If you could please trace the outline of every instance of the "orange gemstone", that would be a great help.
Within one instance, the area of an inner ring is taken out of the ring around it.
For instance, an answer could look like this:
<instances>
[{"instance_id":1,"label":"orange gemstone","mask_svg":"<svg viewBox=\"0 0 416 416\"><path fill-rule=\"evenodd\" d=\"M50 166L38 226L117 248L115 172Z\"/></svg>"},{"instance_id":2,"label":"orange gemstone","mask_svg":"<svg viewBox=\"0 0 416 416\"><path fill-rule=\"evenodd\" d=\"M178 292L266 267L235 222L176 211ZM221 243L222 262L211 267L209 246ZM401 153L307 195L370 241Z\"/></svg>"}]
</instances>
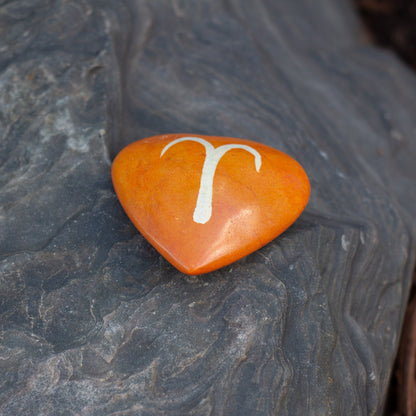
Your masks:
<instances>
[{"instance_id":1,"label":"orange gemstone","mask_svg":"<svg viewBox=\"0 0 416 416\"><path fill-rule=\"evenodd\" d=\"M200 274L209 272L229 264L264 246L288 228L298 217L304 209L309 199L310 187L307 176L300 164L287 155L266 145L246 140L223 137L168 134L144 139L130 144L119 153L112 166L112 177L115 190L122 205L132 222L150 243L170 262L181 271L187 274Z\"/></svg>"}]
</instances>

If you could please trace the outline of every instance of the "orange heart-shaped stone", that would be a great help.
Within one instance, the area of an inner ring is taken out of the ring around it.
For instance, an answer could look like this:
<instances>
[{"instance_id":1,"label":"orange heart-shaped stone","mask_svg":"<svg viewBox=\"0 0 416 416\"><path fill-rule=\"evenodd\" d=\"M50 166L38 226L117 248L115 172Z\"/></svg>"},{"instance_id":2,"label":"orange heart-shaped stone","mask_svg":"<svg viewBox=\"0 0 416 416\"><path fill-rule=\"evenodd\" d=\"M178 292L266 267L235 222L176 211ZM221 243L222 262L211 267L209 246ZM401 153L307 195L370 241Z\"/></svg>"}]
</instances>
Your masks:
<instances>
[{"instance_id":1,"label":"orange heart-shaped stone","mask_svg":"<svg viewBox=\"0 0 416 416\"><path fill-rule=\"evenodd\" d=\"M222 137L169 134L144 139L130 144L119 153L112 165L112 177L115 190L122 205L132 222L151 244L169 261L181 271L187 274L200 274L209 272L231 263L260 248L286 230L299 216L308 202L310 191L309 179L300 164L287 155L266 145L246 140Z\"/></svg>"}]
</instances>

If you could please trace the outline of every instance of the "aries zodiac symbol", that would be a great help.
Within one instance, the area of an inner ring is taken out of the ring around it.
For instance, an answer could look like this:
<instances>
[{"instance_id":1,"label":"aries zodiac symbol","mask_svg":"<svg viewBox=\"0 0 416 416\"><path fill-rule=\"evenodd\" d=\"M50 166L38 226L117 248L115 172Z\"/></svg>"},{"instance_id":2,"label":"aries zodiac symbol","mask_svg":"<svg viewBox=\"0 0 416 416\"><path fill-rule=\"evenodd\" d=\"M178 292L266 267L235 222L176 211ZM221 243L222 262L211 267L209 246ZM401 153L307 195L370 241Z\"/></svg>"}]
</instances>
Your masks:
<instances>
[{"instance_id":1,"label":"aries zodiac symbol","mask_svg":"<svg viewBox=\"0 0 416 416\"><path fill-rule=\"evenodd\" d=\"M201 175L200 186L196 205L193 216L193 221L197 223L204 224L210 220L212 212L213 181L217 166L221 158L229 151L233 149L241 149L245 150L253 155L255 159L255 163L256 171L259 172L261 165L261 156L258 151L247 145L239 144L228 144L220 146L216 148L210 143L202 138L192 137L184 137L172 141L163 148L160 157L162 157L169 148L181 142L192 141L202 144L205 148L206 154Z\"/></svg>"}]
</instances>

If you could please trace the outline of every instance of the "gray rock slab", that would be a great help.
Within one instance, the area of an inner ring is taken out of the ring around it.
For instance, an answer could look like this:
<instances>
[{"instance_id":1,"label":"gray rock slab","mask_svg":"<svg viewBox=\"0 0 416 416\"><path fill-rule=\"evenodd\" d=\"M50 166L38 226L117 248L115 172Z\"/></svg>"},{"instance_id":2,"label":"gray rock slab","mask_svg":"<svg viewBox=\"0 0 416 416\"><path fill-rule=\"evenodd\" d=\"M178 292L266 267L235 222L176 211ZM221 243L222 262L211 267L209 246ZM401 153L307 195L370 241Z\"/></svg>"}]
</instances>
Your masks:
<instances>
[{"instance_id":1,"label":"gray rock slab","mask_svg":"<svg viewBox=\"0 0 416 416\"><path fill-rule=\"evenodd\" d=\"M416 77L390 53L367 44L350 4L340 0L182 1L0 0L0 415L6 415L353 415L382 415L415 259L416 209ZM189 277L178 272L157 253L133 227L117 201L110 178L111 159L128 143L152 135L177 132L231 136L260 141L290 154L304 166L313 188L307 210L289 230L260 250L234 264L205 276Z\"/></svg>"}]
</instances>

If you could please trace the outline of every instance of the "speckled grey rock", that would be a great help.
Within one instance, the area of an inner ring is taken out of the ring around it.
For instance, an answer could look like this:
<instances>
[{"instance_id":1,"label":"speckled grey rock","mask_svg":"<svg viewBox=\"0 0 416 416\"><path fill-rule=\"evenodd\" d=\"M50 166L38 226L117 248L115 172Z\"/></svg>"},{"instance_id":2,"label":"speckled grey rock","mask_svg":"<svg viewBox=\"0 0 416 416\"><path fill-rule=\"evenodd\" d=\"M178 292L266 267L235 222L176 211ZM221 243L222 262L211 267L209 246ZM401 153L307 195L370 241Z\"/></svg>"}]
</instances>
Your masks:
<instances>
[{"instance_id":1,"label":"speckled grey rock","mask_svg":"<svg viewBox=\"0 0 416 416\"><path fill-rule=\"evenodd\" d=\"M294 1L131 0L102 2L97 0L14 0L0 2L0 389L0 415L303 415L381 415L415 259L416 201L416 77L393 56L365 43L350 5L340 0ZM174 132L234 136L260 141L284 151L300 161L310 177L312 192L307 210L288 231L261 250L228 267L205 276L189 278L172 268L135 230L118 203L110 182L110 161L123 146L145 136Z\"/></svg>"}]
</instances>

